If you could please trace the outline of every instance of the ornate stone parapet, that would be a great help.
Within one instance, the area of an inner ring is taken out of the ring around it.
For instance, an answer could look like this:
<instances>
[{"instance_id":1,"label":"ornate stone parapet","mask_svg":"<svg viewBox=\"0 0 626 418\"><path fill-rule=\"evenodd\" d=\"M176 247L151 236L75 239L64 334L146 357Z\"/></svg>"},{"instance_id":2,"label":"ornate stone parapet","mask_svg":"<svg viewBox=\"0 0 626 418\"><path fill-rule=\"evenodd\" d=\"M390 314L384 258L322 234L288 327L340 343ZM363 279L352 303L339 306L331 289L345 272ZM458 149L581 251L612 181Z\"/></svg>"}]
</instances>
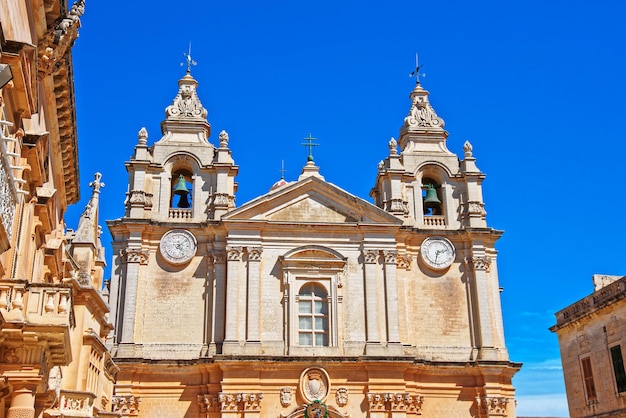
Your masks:
<instances>
[{"instance_id":1,"label":"ornate stone parapet","mask_svg":"<svg viewBox=\"0 0 626 418\"><path fill-rule=\"evenodd\" d=\"M407 393L378 393L370 392L366 394L370 412L410 412L414 414L421 414L424 397L421 395L414 395Z\"/></svg>"},{"instance_id":2,"label":"ornate stone parapet","mask_svg":"<svg viewBox=\"0 0 626 418\"><path fill-rule=\"evenodd\" d=\"M263 393L225 393L221 392L218 396L218 400L221 412L248 411L260 411L260 404L263 398Z\"/></svg>"},{"instance_id":3,"label":"ornate stone parapet","mask_svg":"<svg viewBox=\"0 0 626 418\"><path fill-rule=\"evenodd\" d=\"M493 417L500 416L506 416L509 399L505 397L499 396L477 396L476 401L477 407L483 416Z\"/></svg>"},{"instance_id":4,"label":"ornate stone parapet","mask_svg":"<svg viewBox=\"0 0 626 418\"><path fill-rule=\"evenodd\" d=\"M193 217L193 213L192 209L170 208L169 211L169 219L180 220L191 220Z\"/></svg>"},{"instance_id":5,"label":"ornate stone parapet","mask_svg":"<svg viewBox=\"0 0 626 418\"><path fill-rule=\"evenodd\" d=\"M111 400L112 408L113 412L116 412L122 414L122 416L138 416L139 412L139 408L141 401L141 397L136 397L133 395L114 395Z\"/></svg>"}]
</instances>

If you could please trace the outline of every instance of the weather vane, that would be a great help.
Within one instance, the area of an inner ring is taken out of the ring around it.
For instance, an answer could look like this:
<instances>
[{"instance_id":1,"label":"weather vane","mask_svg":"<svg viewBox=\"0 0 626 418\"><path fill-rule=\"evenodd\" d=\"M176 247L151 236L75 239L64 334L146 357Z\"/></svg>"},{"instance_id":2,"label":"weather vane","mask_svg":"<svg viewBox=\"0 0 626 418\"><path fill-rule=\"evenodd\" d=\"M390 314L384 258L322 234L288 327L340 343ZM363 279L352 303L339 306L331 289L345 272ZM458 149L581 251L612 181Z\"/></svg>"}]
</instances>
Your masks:
<instances>
[{"instance_id":1,"label":"weather vane","mask_svg":"<svg viewBox=\"0 0 626 418\"><path fill-rule=\"evenodd\" d=\"M186 53L182 52L186 59L187 71L188 75L191 71L191 66L193 66L197 65L197 62L192 59L191 54L191 41L189 44L189 48L188 53ZM179 65L184 66L185 64L186 63L182 63Z\"/></svg>"},{"instance_id":2,"label":"weather vane","mask_svg":"<svg viewBox=\"0 0 626 418\"><path fill-rule=\"evenodd\" d=\"M426 76L425 72L420 74L420 70L422 69L423 65L419 65L418 60L418 55L416 52L415 59L415 69L409 75L409 77L416 77L416 84L420 84L420 80L419 79L420 75L425 77Z\"/></svg>"},{"instance_id":3,"label":"weather vane","mask_svg":"<svg viewBox=\"0 0 626 418\"><path fill-rule=\"evenodd\" d=\"M310 132L308 137L303 139L308 142L306 143L302 143L303 146L308 147L308 152L309 154L307 158L307 161L314 161L313 158L313 153L312 151L314 146L319 146L319 144L316 144L312 142L318 139L317 138L313 138Z\"/></svg>"}]
</instances>

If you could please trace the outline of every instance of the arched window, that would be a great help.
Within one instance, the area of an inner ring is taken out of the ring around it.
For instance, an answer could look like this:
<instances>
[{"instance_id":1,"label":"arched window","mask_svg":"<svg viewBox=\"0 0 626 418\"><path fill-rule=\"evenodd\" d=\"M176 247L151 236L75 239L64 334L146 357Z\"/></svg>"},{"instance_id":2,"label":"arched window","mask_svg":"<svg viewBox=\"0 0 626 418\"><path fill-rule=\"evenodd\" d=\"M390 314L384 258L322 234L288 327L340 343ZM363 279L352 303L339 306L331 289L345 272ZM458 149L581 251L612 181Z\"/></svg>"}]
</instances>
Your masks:
<instances>
[{"instance_id":1,"label":"arched window","mask_svg":"<svg viewBox=\"0 0 626 418\"><path fill-rule=\"evenodd\" d=\"M172 181L170 205L171 208L184 209L192 209L192 182L191 173L184 170L179 170L172 173Z\"/></svg>"},{"instance_id":2,"label":"arched window","mask_svg":"<svg viewBox=\"0 0 626 418\"><path fill-rule=\"evenodd\" d=\"M298 340L300 346L329 346L329 320L328 295L325 289L321 285L314 283L306 283L301 288L298 295Z\"/></svg>"}]
</instances>

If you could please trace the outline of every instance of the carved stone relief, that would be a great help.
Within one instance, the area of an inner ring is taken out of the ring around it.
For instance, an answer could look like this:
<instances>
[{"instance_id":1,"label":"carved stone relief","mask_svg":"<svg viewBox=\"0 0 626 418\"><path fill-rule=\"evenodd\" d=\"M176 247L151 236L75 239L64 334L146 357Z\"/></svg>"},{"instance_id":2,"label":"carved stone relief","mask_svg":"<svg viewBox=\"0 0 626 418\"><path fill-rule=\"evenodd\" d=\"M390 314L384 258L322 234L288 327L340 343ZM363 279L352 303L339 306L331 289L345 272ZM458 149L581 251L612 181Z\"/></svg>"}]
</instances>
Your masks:
<instances>
[{"instance_id":1,"label":"carved stone relief","mask_svg":"<svg viewBox=\"0 0 626 418\"><path fill-rule=\"evenodd\" d=\"M337 389L335 396L337 405L342 407L348 404L348 389L345 387L341 387Z\"/></svg>"},{"instance_id":2,"label":"carved stone relief","mask_svg":"<svg viewBox=\"0 0 626 418\"><path fill-rule=\"evenodd\" d=\"M308 403L315 401L320 401L324 402L328 397L330 389L330 380L326 371L322 368L312 367L312 368L305 369L301 375L299 388L301 397Z\"/></svg>"}]
</instances>

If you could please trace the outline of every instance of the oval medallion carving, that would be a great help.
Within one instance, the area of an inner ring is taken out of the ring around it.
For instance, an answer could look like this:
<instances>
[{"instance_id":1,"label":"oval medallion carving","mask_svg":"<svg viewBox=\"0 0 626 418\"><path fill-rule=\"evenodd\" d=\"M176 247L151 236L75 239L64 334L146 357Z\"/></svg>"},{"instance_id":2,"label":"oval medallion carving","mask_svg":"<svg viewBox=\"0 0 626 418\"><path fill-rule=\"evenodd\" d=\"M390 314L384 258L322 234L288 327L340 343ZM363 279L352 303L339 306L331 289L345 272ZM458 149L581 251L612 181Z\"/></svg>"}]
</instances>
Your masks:
<instances>
[{"instance_id":1,"label":"oval medallion carving","mask_svg":"<svg viewBox=\"0 0 626 418\"><path fill-rule=\"evenodd\" d=\"M328 374L324 369L316 367L305 369L301 374L299 387L302 398L308 403L315 401L319 401L324 402L327 398L330 392L330 382Z\"/></svg>"}]
</instances>

